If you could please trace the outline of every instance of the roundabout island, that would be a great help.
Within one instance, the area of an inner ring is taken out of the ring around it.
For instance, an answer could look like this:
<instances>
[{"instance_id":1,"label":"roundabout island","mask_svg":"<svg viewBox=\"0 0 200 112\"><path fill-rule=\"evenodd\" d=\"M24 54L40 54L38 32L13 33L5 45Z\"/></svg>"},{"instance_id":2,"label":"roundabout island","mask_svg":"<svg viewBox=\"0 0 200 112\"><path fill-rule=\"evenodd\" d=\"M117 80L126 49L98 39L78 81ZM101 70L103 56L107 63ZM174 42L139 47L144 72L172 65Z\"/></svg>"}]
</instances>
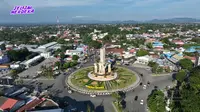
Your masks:
<instances>
[{"instance_id":1,"label":"roundabout island","mask_svg":"<svg viewBox=\"0 0 200 112\"><path fill-rule=\"evenodd\" d=\"M129 91L133 89L139 85L140 79L139 75L138 75L133 71L127 68L119 66L115 66L113 63L109 62L105 62L105 48L101 48L100 51L100 60L98 63L94 63L94 66L91 66L80 69L71 74L67 77L66 82L67 86L74 91L76 91L80 93L86 94L105 95L109 95L113 93L113 92L122 91Z\"/></svg>"}]
</instances>

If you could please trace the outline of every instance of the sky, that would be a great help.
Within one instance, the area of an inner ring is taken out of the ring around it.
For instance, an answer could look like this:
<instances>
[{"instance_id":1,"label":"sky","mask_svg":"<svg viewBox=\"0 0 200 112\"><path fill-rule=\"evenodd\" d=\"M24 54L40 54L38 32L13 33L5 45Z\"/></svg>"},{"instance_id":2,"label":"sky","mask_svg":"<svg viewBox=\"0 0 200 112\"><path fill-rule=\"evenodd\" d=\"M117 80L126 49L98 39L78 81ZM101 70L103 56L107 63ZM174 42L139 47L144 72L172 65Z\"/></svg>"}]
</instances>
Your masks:
<instances>
[{"instance_id":1,"label":"sky","mask_svg":"<svg viewBox=\"0 0 200 112\"><path fill-rule=\"evenodd\" d=\"M35 23L52 22L56 22L57 16L61 24L63 22L73 21L86 20L86 21L91 20L109 21L124 20L134 20L141 21L154 19L158 19L179 18L184 17L195 18L200 19L200 0L0 0L0 23ZM31 5L35 10L34 14L22 15L10 15L10 12L14 7L20 5Z\"/></svg>"}]
</instances>

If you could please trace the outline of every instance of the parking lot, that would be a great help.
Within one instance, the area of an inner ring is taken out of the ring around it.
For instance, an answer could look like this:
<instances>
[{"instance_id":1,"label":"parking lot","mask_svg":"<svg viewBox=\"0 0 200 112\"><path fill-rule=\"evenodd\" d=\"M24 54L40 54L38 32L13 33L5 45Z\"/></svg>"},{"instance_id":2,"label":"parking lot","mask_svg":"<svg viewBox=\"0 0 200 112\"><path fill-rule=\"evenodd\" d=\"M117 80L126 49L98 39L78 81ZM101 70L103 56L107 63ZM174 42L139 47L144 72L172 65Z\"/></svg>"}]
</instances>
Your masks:
<instances>
[{"instance_id":1,"label":"parking lot","mask_svg":"<svg viewBox=\"0 0 200 112\"><path fill-rule=\"evenodd\" d=\"M35 66L33 66L22 72L18 74L20 78L21 77L28 77L26 76L31 77L32 77L36 75L37 74L37 70L38 72L43 64L43 66L47 66L47 67L52 65L54 62L58 61L58 59L56 58L49 58L47 59L46 59L42 62L38 64Z\"/></svg>"}]
</instances>

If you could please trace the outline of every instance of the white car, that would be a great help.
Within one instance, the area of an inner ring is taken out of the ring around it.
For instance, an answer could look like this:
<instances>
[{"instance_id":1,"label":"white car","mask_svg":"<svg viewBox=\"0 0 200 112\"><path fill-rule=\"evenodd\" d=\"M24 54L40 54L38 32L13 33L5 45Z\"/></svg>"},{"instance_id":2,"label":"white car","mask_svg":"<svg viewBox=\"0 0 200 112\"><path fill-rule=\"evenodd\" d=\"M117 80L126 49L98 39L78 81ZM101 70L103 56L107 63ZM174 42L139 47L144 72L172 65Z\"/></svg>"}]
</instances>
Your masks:
<instances>
[{"instance_id":1,"label":"white car","mask_svg":"<svg viewBox=\"0 0 200 112\"><path fill-rule=\"evenodd\" d=\"M140 103L142 106L144 103L142 99Z\"/></svg>"},{"instance_id":2,"label":"white car","mask_svg":"<svg viewBox=\"0 0 200 112\"><path fill-rule=\"evenodd\" d=\"M71 94L72 92L72 90L68 90L68 93Z\"/></svg>"},{"instance_id":3,"label":"white car","mask_svg":"<svg viewBox=\"0 0 200 112\"><path fill-rule=\"evenodd\" d=\"M143 89L146 89L148 87L145 85L144 84Z\"/></svg>"},{"instance_id":4,"label":"white car","mask_svg":"<svg viewBox=\"0 0 200 112\"><path fill-rule=\"evenodd\" d=\"M97 96L95 95L90 95L90 97L94 97L93 98Z\"/></svg>"}]
</instances>

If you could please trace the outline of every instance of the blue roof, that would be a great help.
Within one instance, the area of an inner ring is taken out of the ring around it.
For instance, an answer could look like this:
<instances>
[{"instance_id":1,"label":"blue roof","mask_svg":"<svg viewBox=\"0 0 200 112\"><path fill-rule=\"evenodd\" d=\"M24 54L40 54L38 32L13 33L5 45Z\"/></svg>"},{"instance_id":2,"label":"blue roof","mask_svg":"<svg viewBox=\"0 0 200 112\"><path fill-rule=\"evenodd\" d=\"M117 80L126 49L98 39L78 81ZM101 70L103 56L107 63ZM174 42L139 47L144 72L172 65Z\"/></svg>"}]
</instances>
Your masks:
<instances>
[{"instance_id":1,"label":"blue roof","mask_svg":"<svg viewBox=\"0 0 200 112\"><path fill-rule=\"evenodd\" d=\"M153 46L163 46L163 43L159 42L153 42Z\"/></svg>"}]
</instances>

